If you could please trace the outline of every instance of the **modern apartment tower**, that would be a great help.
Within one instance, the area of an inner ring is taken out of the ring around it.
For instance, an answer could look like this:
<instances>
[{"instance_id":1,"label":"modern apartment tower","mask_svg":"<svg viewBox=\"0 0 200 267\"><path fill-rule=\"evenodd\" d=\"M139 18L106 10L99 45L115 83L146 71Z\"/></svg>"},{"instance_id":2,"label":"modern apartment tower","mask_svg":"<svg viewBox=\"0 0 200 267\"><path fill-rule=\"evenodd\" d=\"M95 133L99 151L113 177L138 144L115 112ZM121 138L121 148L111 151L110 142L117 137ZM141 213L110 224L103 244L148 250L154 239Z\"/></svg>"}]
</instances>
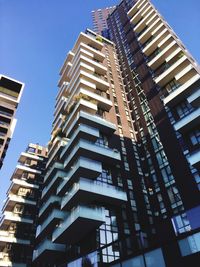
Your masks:
<instances>
[{"instance_id":1,"label":"modern apartment tower","mask_svg":"<svg viewBox=\"0 0 200 267\"><path fill-rule=\"evenodd\" d=\"M37 216L42 183L43 181L43 172L45 165L47 149L37 144L29 144L27 150L20 155L16 168L11 178L11 184L7 193L7 197L2 210L2 214L0 222L0 267L7 267L11 266L15 267L30 267L31 265L34 241L36 226L36 222Z\"/></svg>"},{"instance_id":2,"label":"modern apartment tower","mask_svg":"<svg viewBox=\"0 0 200 267\"><path fill-rule=\"evenodd\" d=\"M108 28L107 21L108 16L114 11L115 7L116 6L111 6L113 7L108 7L104 9L100 9L94 10L92 11L93 29L95 33L102 35L102 33L106 36L108 32Z\"/></svg>"},{"instance_id":3,"label":"modern apartment tower","mask_svg":"<svg viewBox=\"0 0 200 267\"><path fill-rule=\"evenodd\" d=\"M33 265L37 267L119 266L156 267L199 266L200 246L199 161L199 91L200 74L198 65L169 26L154 7L148 0L124 0L114 10L107 20L111 41L90 30L80 34L73 48L68 54L60 71L59 90L56 100L54 118L40 207L33 260Z\"/></svg>"},{"instance_id":4,"label":"modern apartment tower","mask_svg":"<svg viewBox=\"0 0 200 267\"><path fill-rule=\"evenodd\" d=\"M3 161L5 157L8 146L13 134L15 127L16 123L15 114L17 108L23 91L24 85L24 84L11 78L4 75L0 75L0 168L2 167Z\"/></svg>"}]
</instances>

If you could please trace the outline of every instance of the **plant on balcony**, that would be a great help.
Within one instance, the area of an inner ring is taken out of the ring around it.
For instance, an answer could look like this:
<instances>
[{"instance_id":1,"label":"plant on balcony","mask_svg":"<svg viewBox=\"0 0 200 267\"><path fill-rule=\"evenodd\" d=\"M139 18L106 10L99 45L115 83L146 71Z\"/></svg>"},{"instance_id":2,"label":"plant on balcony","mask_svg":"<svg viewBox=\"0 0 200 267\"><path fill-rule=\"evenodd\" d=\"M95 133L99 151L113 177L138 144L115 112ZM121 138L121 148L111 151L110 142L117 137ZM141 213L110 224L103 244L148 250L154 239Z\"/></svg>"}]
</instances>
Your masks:
<instances>
[{"instance_id":1,"label":"plant on balcony","mask_svg":"<svg viewBox=\"0 0 200 267\"><path fill-rule=\"evenodd\" d=\"M62 128L57 128L57 129L53 131L52 136L53 138L51 139L55 139L57 137L62 137L60 138L64 137L64 135L62 131Z\"/></svg>"},{"instance_id":2,"label":"plant on balcony","mask_svg":"<svg viewBox=\"0 0 200 267\"><path fill-rule=\"evenodd\" d=\"M184 52L182 50L178 55L178 57L179 59L184 56Z\"/></svg>"},{"instance_id":3,"label":"plant on balcony","mask_svg":"<svg viewBox=\"0 0 200 267\"><path fill-rule=\"evenodd\" d=\"M103 38L99 35L97 37L96 35L96 40L102 43L103 42Z\"/></svg>"}]
</instances>

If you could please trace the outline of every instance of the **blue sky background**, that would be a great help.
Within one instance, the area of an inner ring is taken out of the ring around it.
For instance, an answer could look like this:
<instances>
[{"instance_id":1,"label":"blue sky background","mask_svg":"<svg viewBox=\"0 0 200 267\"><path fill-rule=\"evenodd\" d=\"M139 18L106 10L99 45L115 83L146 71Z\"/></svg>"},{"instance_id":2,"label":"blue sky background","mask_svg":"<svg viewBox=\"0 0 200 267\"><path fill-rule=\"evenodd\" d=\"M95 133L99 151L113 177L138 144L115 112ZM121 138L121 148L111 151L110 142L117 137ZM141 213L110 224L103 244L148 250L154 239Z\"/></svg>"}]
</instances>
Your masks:
<instances>
[{"instance_id":1,"label":"blue sky background","mask_svg":"<svg viewBox=\"0 0 200 267\"><path fill-rule=\"evenodd\" d=\"M29 142L39 143L43 145L47 144L50 135L55 99L57 92L57 82L59 78L59 70L64 60L67 53L72 47L80 31L84 31L86 27L91 27L92 23L91 14L91 10L114 5L120 2L117 0L29 0L0 0L0 32L1 36L0 47L0 73L10 76L25 83L25 89L16 116L18 120L14 135L9 147L4 163L3 167L0 172L0 209L3 204L10 181L9 180L15 166L20 153L25 150ZM167 0L152 0L152 2L172 27L194 57L200 62L200 15L199 17L200 4L200 0Z\"/></svg>"}]
</instances>

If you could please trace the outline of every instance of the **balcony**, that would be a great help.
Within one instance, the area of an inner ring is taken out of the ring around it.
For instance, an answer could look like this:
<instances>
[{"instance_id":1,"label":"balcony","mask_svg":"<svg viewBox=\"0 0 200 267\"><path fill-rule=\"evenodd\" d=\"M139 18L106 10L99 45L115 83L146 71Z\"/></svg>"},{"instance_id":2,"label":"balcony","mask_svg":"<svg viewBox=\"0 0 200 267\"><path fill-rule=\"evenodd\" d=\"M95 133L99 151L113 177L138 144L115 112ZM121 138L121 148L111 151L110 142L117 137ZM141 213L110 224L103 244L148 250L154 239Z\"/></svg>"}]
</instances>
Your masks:
<instances>
[{"instance_id":1,"label":"balcony","mask_svg":"<svg viewBox=\"0 0 200 267\"><path fill-rule=\"evenodd\" d=\"M14 178L13 180L12 178L12 182L8 190L8 192L12 192L13 194L17 194L18 191L21 187L33 189L39 189L39 185L33 183L29 183L23 180L18 179ZM34 179L33 182L35 182Z\"/></svg>"},{"instance_id":2,"label":"balcony","mask_svg":"<svg viewBox=\"0 0 200 267\"><path fill-rule=\"evenodd\" d=\"M165 85L165 84L171 80L184 70L189 64L189 62L186 56L185 55L180 58L177 56L171 60L168 61L164 64L162 66L159 70L155 71L155 75L156 77L154 78L155 82L161 86ZM174 56L172 55L172 53L170 57Z\"/></svg>"},{"instance_id":3,"label":"balcony","mask_svg":"<svg viewBox=\"0 0 200 267\"><path fill-rule=\"evenodd\" d=\"M62 96L67 97L68 95L68 94L67 90L66 90L69 83L67 82L63 82L63 83L58 91L56 98L56 102L60 101L60 100Z\"/></svg>"},{"instance_id":4,"label":"balcony","mask_svg":"<svg viewBox=\"0 0 200 267\"><path fill-rule=\"evenodd\" d=\"M100 42L94 38L93 38L90 36L82 32L81 32L72 51L74 52L72 53L76 53L76 51L77 51L80 44L81 43L83 43L87 45L91 46L95 49L101 52L101 51L103 47L103 43Z\"/></svg>"},{"instance_id":5,"label":"balcony","mask_svg":"<svg viewBox=\"0 0 200 267\"><path fill-rule=\"evenodd\" d=\"M44 217L46 213L47 214L49 211L50 210L53 208L51 207L56 208L54 207L59 208L60 201L61 201L60 197L56 196L51 196L42 206L39 211L39 216L42 220L43 215Z\"/></svg>"},{"instance_id":6,"label":"balcony","mask_svg":"<svg viewBox=\"0 0 200 267\"><path fill-rule=\"evenodd\" d=\"M22 164L25 164L26 160L29 159L35 160L38 161L43 161L43 158L29 153L23 152L20 154L20 157L18 161L19 162Z\"/></svg>"},{"instance_id":7,"label":"balcony","mask_svg":"<svg viewBox=\"0 0 200 267\"><path fill-rule=\"evenodd\" d=\"M65 197L63 197L61 204L61 209L68 210L72 209L73 207L78 205L80 203L85 203L89 204L94 202L105 203L112 205L119 205L127 201L127 197L125 192L118 187L99 182L100 181L92 181L88 179L82 178L80 178L78 182L74 184L72 188L67 192Z\"/></svg>"},{"instance_id":8,"label":"balcony","mask_svg":"<svg viewBox=\"0 0 200 267\"><path fill-rule=\"evenodd\" d=\"M194 107L198 108L200 105L200 87L196 89L195 92L190 95L187 99L190 104Z\"/></svg>"},{"instance_id":9,"label":"balcony","mask_svg":"<svg viewBox=\"0 0 200 267\"><path fill-rule=\"evenodd\" d=\"M67 213L56 209L55 208L45 220L41 226L40 224L37 228L36 235L37 240L42 238L52 232L55 227L60 221L65 219L67 217Z\"/></svg>"},{"instance_id":10,"label":"balcony","mask_svg":"<svg viewBox=\"0 0 200 267\"><path fill-rule=\"evenodd\" d=\"M4 211L3 215L0 222L0 228L8 226L10 223L11 222L18 222L32 224L33 222L33 220L29 218L27 218L22 214L17 214L13 212Z\"/></svg>"},{"instance_id":11,"label":"balcony","mask_svg":"<svg viewBox=\"0 0 200 267\"><path fill-rule=\"evenodd\" d=\"M20 239L21 238L16 238L14 233L10 233L7 231L0 231L0 243L5 243L3 244L10 243L15 243L25 245L29 245L31 244L30 240Z\"/></svg>"},{"instance_id":12,"label":"balcony","mask_svg":"<svg viewBox=\"0 0 200 267\"><path fill-rule=\"evenodd\" d=\"M167 29L166 28L164 29L160 32L155 35L152 35L143 45L143 53L147 55L146 56L150 55L158 46L161 42L161 44L169 39L172 35L170 34L169 33Z\"/></svg>"},{"instance_id":13,"label":"balcony","mask_svg":"<svg viewBox=\"0 0 200 267\"><path fill-rule=\"evenodd\" d=\"M148 1L146 0L140 0L136 2L133 6L128 12L127 14L129 17L133 17L136 13L137 12L138 12L140 7L145 3Z\"/></svg>"},{"instance_id":14,"label":"balcony","mask_svg":"<svg viewBox=\"0 0 200 267\"><path fill-rule=\"evenodd\" d=\"M139 21L144 17L146 13L150 11L151 8L152 10L152 8L149 3L150 2L146 2L134 15L130 20L131 23L135 25L138 24Z\"/></svg>"},{"instance_id":15,"label":"balcony","mask_svg":"<svg viewBox=\"0 0 200 267\"><path fill-rule=\"evenodd\" d=\"M95 142L99 137L99 130L95 128L83 124L79 124L78 128L76 130L71 137L70 140L63 150L60 156L61 159L65 158L67 153L68 155L70 151L75 142L77 142L78 139L82 138L92 142Z\"/></svg>"},{"instance_id":16,"label":"balcony","mask_svg":"<svg viewBox=\"0 0 200 267\"><path fill-rule=\"evenodd\" d=\"M37 170L33 168L31 168L28 166L18 164L16 167L15 171L13 175L13 176L17 175L15 176L19 176L23 174L23 172L26 172L34 174L41 174L41 171Z\"/></svg>"},{"instance_id":17,"label":"balcony","mask_svg":"<svg viewBox=\"0 0 200 267\"><path fill-rule=\"evenodd\" d=\"M51 177L52 178L56 173L58 174L62 177L64 177L66 173L64 172L64 168L62 163L57 162L56 161L50 169L49 169L44 177L44 183L47 183Z\"/></svg>"},{"instance_id":18,"label":"balcony","mask_svg":"<svg viewBox=\"0 0 200 267\"><path fill-rule=\"evenodd\" d=\"M59 74L62 75L66 67L68 62L71 62L74 56L74 53L71 51L69 51L63 65L60 70Z\"/></svg>"},{"instance_id":19,"label":"balcony","mask_svg":"<svg viewBox=\"0 0 200 267\"><path fill-rule=\"evenodd\" d=\"M152 9L149 5L148 9L147 9L143 12L142 17L137 23L134 28L134 32L139 33L143 30L145 26L149 25L151 21L157 17L158 17L154 9Z\"/></svg>"},{"instance_id":20,"label":"balcony","mask_svg":"<svg viewBox=\"0 0 200 267\"><path fill-rule=\"evenodd\" d=\"M83 111L80 111L77 115L73 122L67 130L66 132L66 136L70 136L71 134L74 130L76 126L80 123L82 123L92 127L95 128L99 129L101 132L109 135L113 134L116 130L116 125L96 115L92 115Z\"/></svg>"},{"instance_id":21,"label":"balcony","mask_svg":"<svg viewBox=\"0 0 200 267\"><path fill-rule=\"evenodd\" d=\"M99 62L103 62L104 58L105 60L105 55L101 52L93 47L89 45L87 45L84 43L80 43L80 47L84 49L93 54L93 58L99 61Z\"/></svg>"},{"instance_id":22,"label":"balcony","mask_svg":"<svg viewBox=\"0 0 200 267\"><path fill-rule=\"evenodd\" d=\"M57 194L59 195L63 195L70 186L81 176L85 177L89 177L90 179L94 179L98 177L102 172L102 164L99 162L82 157L80 157L70 170L66 176L66 177L57 189Z\"/></svg>"},{"instance_id":23,"label":"balcony","mask_svg":"<svg viewBox=\"0 0 200 267\"><path fill-rule=\"evenodd\" d=\"M67 175L65 171L65 173L61 173L61 174L60 176L60 171L58 171L53 177L49 183L50 184L47 184L44 188L42 192L42 196L41 197L43 201L47 201L45 200L53 194L51 193L54 193L57 187L61 181L62 180L66 178L63 178Z\"/></svg>"},{"instance_id":24,"label":"balcony","mask_svg":"<svg viewBox=\"0 0 200 267\"><path fill-rule=\"evenodd\" d=\"M83 100L85 99L80 99L76 104L75 102L73 107L72 105L72 110L67 119L63 127L63 132L66 132L67 128L69 128L72 123L73 123L74 119L76 119L77 115L77 113L81 111L81 110L92 114L96 114L97 110L97 104L89 101Z\"/></svg>"},{"instance_id":25,"label":"balcony","mask_svg":"<svg viewBox=\"0 0 200 267\"><path fill-rule=\"evenodd\" d=\"M65 168L66 167L79 157L82 156L90 158L94 160L107 162L109 164L114 164L112 165L119 163L121 159L120 153L116 150L106 147L99 146L95 144L82 139L80 139L80 140L76 145L68 156L64 163Z\"/></svg>"},{"instance_id":26,"label":"balcony","mask_svg":"<svg viewBox=\"0 0 200 267\"><path fill-rule=\"evenodd\" d=\"M14 207L17 203L19 203L27 205L36 206L36 201L30 200L29 200L25 197L18 196L16 195L12 195L10 194L7 198L7 199L3 207L3 211L12 211Z\"/></svg>"},{"instance_id":27,"label":"balcony","mask_svg":"<svg viewBox=\"0 0 200 267\"><path fill-rule=\"evenodd\" d=\"M73 61L73 65L70 71L69 72L70 78L73 74L73 73L77 67L81 64L79 63L83 63L89 66L95 71L102 75L105 75L107 71L107 68L95 59L93 58L93 54L89 52L83 48L79 48L79 50L75 57Z\"/></svg>"},{"instance_id":28,"label":"balcony","mask_svg":"<svg viewBox=\"0 0 200 267\"><path fill-rule=\"evenodd\" d=\"M55 230L52 236L53 243L54 242L65 243L67 239L67 241L69 245L76 243L93 230L97 228L102 224L105 222L105 213L103 208L78 206L77 208L73 210L63 223L61 223L59 227Z\"/></svg>"},{"instance_id":29,"label":"balcony","mask_svg":"<svg viewBox=\"0 0 200 267\"><path fill-rule=\"evenodd\" d=\"M157 15L154 20L153 21L153 22L149 20L148 23L151 25L146 25L138 34L138 41L142 44L146 42L151 36L151 35L155 35L157 33L155 32L161 31L161 27L162 28L164 29L164 25L161 21L160 18L157 18Z\"/></svg>"},{"instance_id":30,"label":"balcony","mask_svg":"<svg viewBox=\"0 0 200 267\"><path fill-rule=\"evenodd\" d=\"M47 169L49 165L55 161L55 157L60 155L60 153L65 145L67 144L68 140L68 139L63 137L57 136L55 138L55 139L53 137L53 143L50 150L49 149L48 161L46 165L46 167ZM57 139L57 142L56 141L56 140L54 140Z\"/></svg>"},{"instance_id":31,"label":"balcony","mask_svg":"<svg viewBox=\"0 0 200 267\"><path fill-rule=\"evenodd\" d=\"M182 119L176 123L175 123L174 127L176 131L180 131L178 132L183 133L188 132L188 131L196 126L200 125L200 108L197 108L196 110L192 112Z\"/></svg>"},{"instance_id":32,"label":"balcony","mask_svg":"<svg viewBox=\"0 0 200 267\"><path fill-rule=\"evenodd\" d=\"M200 150L198 150L196 151L189 156L188 159L188 160L190 164L191 165L197 168L199 168L200 166Z\"/></svg>"},{"instance_id":33,"label":"balcony","mask_svg":"<svg viewBox=\"0 0 200 267\"><path fill-rule=\"evenodd\" d=\"M149 56L149 61L148 66L155 70L160 65L164 63L162 62L166 61L166 58L170 56L175 50L178 46L175 40L171 42L168 45L163 48L160 48L158 47L153 54ZM181 49L180 50L181 52Z\"/></svg>"},{"instance_id":34,"label":"balcony","mask_svg":"<svg viewBox=\"0 0 200 267\"><path fill-rule=\"evenodd\" d=\"M66 103L68 98L67 98L63 96L62 96L60 100L56 103L56 105L54 113L54 118L57 118L58 115L63 113L64 112L64 108L65 104Z\"/></svg>"},{"instance_id":35,"label":"balcony","mask_svg":"<svg viewBox=\"0 0 200 267\"><path fill-rule=\"evenodd\" d=\"M33 251L33 261L38 261L38 260L42 261L44 258L46 263L47 262L51 263L55 261L56 263L60 262L59 259L63 257L66 248L65 245L53 243L52 242L51 240L46 239L46 240L39 244L38 248L37 249Z\"/></svg>"},{"instance_id":36,"label":"balcony","mask_svg":"<svg viewBox=\"0 0 200 267\"><path fill-rule=\"evenodd\" d=\"M200 80L200 76L197 72L196 74L193 74L193 76L188 74L184 80L183 81L182 85L174 91L169 94L164 100L164 105L171 107L177 104L181 99L186 98L190 95L192 91L196 89L196 88L199 84ZM190 77L187 77L188 76Z\"/></svg>"}]
</instances>

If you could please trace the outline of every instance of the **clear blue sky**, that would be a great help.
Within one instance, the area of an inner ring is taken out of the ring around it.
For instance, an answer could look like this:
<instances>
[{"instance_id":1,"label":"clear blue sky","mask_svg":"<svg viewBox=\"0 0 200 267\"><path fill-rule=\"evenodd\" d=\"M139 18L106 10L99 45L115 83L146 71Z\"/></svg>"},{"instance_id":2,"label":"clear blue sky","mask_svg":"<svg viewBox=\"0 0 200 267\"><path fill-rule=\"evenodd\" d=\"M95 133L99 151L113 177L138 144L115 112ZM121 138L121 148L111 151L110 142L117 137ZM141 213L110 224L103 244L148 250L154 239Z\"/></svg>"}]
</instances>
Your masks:
<instances>
[{"instance_id":1,"label":"clear blue sky","mask_svg":"<svg viewBox=\"0 0 200 267\"><path fill-rule=\"evenodd\" d=\"M59 70L68 51L73 45L80 31L84 31L86 27L91 27L92 22L91 17L91 10L114 5L120 2L116 0L10 0L0 0L0 31L1 35L0 48L0 73L10 76L25 83L25 89L17 114L18 121L13 138L10 144L4 163L3 167L0 172L0 209L5 198L7 189L9 185L9 179L15 167L19 155L26 147L29 142L36 142L45 145L49 140L56 94L57 94L57 83L59 76ZM200 4L200 0L151 0L156 7L166 19L195 58L200 62L200 15L199 17Z\"/></svg>"}]
</instances>

